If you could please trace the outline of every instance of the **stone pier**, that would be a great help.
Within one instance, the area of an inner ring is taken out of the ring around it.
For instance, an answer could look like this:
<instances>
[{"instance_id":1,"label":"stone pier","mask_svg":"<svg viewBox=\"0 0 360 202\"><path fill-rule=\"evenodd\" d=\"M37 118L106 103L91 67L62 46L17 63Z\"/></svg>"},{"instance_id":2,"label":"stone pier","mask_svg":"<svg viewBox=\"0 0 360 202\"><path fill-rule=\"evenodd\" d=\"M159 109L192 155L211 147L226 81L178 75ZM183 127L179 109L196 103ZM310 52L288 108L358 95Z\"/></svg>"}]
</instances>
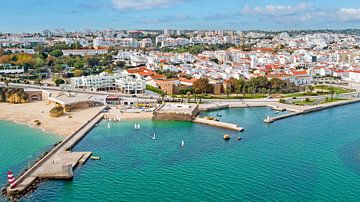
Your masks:
<instances>
[{"instance_id":1,"label":"stone pier","mask_svg":"<svg viewBox=\"0 0 360 202\"><path fill-rule=\"evenodd\" d=\"M26 194L36 181L40 181L36 179L71 179L73 176L73 170L78 164L82 165L91 156L91 152L71 152L71 149L103 118L104 114L99 112L86 123L79 128L49 152L36 163L20 176L17 178L16 182L17 186L14 188L7 187L7 196L19 195L21 196Z\"/></svg>"}]
</instances>

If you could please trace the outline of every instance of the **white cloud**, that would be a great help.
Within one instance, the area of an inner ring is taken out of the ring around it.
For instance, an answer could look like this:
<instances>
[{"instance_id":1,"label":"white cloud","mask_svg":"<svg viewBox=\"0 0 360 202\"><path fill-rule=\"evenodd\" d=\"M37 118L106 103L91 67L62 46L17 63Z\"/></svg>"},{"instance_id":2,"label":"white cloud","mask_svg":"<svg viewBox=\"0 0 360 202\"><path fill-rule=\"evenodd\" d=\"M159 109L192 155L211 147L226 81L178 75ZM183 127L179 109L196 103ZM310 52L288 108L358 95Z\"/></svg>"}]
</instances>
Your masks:
<instances>
[{"instance_id":1,"label":"white cloud","mask_svg":"<svg viewBox=\"0 0 360 202\"><path fill-rule=\"evenodd\" d=\"M360 20L360 8L340 8L337 12L338 15L340 19L344 20L345 21L356 21Z\"/></svg>"},{"instance_id":2,"label":"white cloud","mask_svg":"<svg viewBox=\"0 0 360 202\"><path fill-rule=\"evenodd\" d=\"M308 10L312 8L311 4L305 3L301 3L299 4L294 6L284 5L269 5L262 7L258 7L260 6L253 7L245 6L242 11L243 14L252 15L256 15L275 16L292 15L296 15Z\"/></svg>"},{"instance_id":3,"label":"white cloud","mask_svg":"<svg viewBox=\"0 0 360 202\"><path fill-rule=\"evenodd\" d=\"M245 6L242 10L242 15L253 16L258 17L260 21L270 21L278 23L293 23L309 21L320 17L326 17L328 14L324 11L315 7L314 5L309 3L304 2L296 5L268 5L261 7L258 6L254 7Z\"/></svg>"},{"instance_id":4,"label":"white cloud","mask_svg":"<svg viewBox=\"0 0 360 202\"><path fill-rule=\"evenodd\" d=\"M113 0L113 4L115 7L116 8L120 10L143 10L159 8L164 8L175 5L176 4L184 2L186 0Z\"/></svg>"}]
</instances>

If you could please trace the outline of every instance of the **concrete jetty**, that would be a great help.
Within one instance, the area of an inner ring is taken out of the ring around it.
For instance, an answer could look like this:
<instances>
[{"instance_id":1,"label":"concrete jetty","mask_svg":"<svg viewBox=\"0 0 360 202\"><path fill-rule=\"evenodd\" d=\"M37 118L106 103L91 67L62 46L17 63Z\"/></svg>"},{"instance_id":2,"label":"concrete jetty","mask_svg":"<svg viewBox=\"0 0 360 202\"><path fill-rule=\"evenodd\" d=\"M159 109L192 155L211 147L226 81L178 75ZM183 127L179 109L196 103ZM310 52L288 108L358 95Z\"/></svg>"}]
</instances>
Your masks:
<instances>
[{"instance_id":1,"label":"concrete jetty","mask_svg":"<svg viewBox=\"0 0 360 202\"><path fill-rule=\"evenodd\" d=\"M341 101L330 103L319 105L313 106L309 106L305 108L302 110L298 110L292 113L281 115L274 117L268 117L265 119L264 120L265 123L272 123L278 120L279 120L291 117L314 112L323 110L335 107L351 104L360 102L360 99L358 98L355 99L342 101Z\"/></svg>"},{"instance_id":2,"label":"concrete jetty","mask_svg":"<svg viewBox=\"0 0 360 202\"><path fill-rule=\"evenodd\" d=\"M36 163L20 176L17 178L16 182L17 186L14 188L7 187L7 196L21 195L26 194L36 181L40 181L36 179L71 179L73 176L73 170L78 164L82 165L91 156L91 152L71 152L71 150L74 146L78 142L103 118L104 114L99 111L96 115L91 118L88 122L84 124L80 127L64 140L49 152Z\"/></svg>"},{"instance_id":3,"label":"concrete jetty","mask_svg":"<svg viewBox=\"0 0 360 202\"><path fill-rule=\"evenodd\" d=\"M197 123L208 125L212 126L226 129L231 130L238 131L240 132L244 130L244 128L240 127L239 127L235 124L227 123L218 121L210 120L202 118L196 117L198 118L194 118L192 122Z\"/></svg>"}]
</instances>

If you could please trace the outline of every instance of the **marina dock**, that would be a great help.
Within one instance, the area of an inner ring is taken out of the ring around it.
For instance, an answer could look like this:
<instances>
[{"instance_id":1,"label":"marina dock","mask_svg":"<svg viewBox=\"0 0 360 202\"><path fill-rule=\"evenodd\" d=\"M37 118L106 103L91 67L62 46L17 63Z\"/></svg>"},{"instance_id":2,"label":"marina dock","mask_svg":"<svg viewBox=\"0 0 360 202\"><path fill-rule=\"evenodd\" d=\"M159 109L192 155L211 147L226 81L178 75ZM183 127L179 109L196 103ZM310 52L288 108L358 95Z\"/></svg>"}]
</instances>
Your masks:
<instances>
[{"instance_id":1,"label":"marina dock","mask_svg":"<svg viewBox=\"0 0 360 202\"><path fill-rule=\"evenodd\" d=\"M88 122L84 124L80 127L64 140L50 151L36 163L20 176L17 178L16 183L17 186L14 188L7 187L7 195L12 196L17 195L21 196L32 190L36 182L40 180L37 179L71 179L73 176L73 170L77 165L81 165L85 163L87 159L91 156L91 152L71 152L71 149L102 119L104 114L99 112L91 118Z\"/></svg>"}]
</instances>

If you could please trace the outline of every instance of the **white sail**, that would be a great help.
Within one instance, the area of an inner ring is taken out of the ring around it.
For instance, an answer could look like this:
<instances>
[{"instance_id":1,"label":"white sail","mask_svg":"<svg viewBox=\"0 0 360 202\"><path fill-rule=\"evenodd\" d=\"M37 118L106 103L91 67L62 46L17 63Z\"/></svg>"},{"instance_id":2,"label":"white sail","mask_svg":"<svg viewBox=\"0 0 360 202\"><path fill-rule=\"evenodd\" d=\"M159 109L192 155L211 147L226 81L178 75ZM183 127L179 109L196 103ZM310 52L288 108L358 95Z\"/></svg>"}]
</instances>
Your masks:
<instances>
[{"instance_id":1,"label":"white sail","mask_svg":"<svg viewBox=\"0 0 360 202\"><path fill-rule=\"evenodd\" d=\"M108 123L107 128L108 128L112 127L110 125L110 123Z\"/></svg>"},{"instance_id":2,"label":"white sail","mask_svg":"<svg viewBox=\"0 0 360 202\"><path fill-rule=\"evenodd\" d=\"M152 139L155 140L156 138L156 134L154 132Z\"/></svg>"},{"instance_id":3,"label":"white sail","mask_svg":"<svg viewBox=\"0 0 360 202\"><path fill-rule=\"evenodd\" d=\"M183 140L182 139L181 147L184 147L184 143L185 144Z\"/></svg>"}]
</instances>

